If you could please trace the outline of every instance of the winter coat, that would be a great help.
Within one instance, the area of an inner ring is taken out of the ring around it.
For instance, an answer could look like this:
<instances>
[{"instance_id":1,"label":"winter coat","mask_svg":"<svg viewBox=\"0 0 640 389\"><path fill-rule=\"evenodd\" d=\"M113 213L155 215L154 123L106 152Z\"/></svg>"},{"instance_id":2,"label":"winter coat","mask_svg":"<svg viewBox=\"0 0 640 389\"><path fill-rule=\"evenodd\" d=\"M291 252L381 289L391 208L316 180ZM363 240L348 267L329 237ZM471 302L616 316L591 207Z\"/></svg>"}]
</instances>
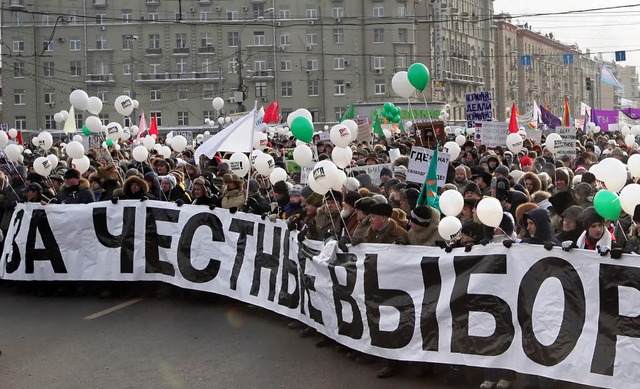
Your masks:
<instances>
[{"instance_id":1,"label":"winter coat","mask_svg":"<svg viewBox=\"0 0 640 389\"><path fill-rule=\"evenodd\" d=\"M605 247L612 248L612 236L608 229L604 227L604 232L601 238L597 242L595 247L601 246L599 247ZM581 249L586 249L586 239L588 231L585 229L578 239L577 243L577 247Z\"/></svg>"},{"instance_id":2,"label":"winter coat","mask_svg":"<svg viewBox=\"0 0 640 389\"><path fill-rule=\"evenodd\" d=\"M364 239L369 229L370 225L370 217L368 214L362 221L358 223L357 227L355 228L355 232L352 234L351 239L352 243L360 242L361 243Z\"/></svg>"},{"instance_id":3,"label":"winter coat","mask_svg":"<svg viewBox=\"0 0 640 389\"><path fill-rule=\"evenodd\" d=\"M536 226L536 232L534 237L528 236L522 239L522 243L537 244L543 244L550 242L556 245L560 245L560 242L552 235L550 218L547 210L542 208L537 208L528 212L526 215L533 220Z\"/></svg>"},{"instance_id":4,"label":"winter coat","mask_svg":"<svg viewBox=\"0 0 640 389\"><path fill-rule=\"evenodd\" d=\"M438 230L438 225L440 222L440 213L436 209L432 208L431 211L431 221L424 231L418 232L413 229L410 229L407 234L408 236L408 243L412 245L429 246L435 246L435 241L441 239Z\"/></svg>"},{"instance_id":5,"label":"winter coat","mask_svg":"<svg viewBox=\"0 0 640 389\"><path fill-rule=\"evenodd\" d=\"M343 235L350 236L354 237L353 236L355 233L358 226L357 213L358 212L354 211L345 219L345 230L343 234Z\"/></svg>"},{"instance_id":6,"label":"winter coat","mask_svg":"<svg viewBox=\"0 0 640 389\"><path fill-rule=\"evenodd\" d=\"M231 190L225 190L222 197L221 202L221 207L226 209L235 208L233 207L240 209L244 206L245 202L245 197L240 189L233 189Z\"/></svg>"},{"instance_id":7,"label":"winter coat","mask_svg":"<svg viewBox=\"0 0 640 389\"><path fill-rule=\"evenodd\" d=\"M337 209L330 211L326 204L317 209L317 214L314 219L316 232L315 230L314 234L320 241L332 236L339 237L342 228L342 224L339 211Z\"/></svg>"},{"instance_id":8,"label":"winter coat","mask_svg":"<svg viewBox=\"0 0 640 389\"><path fill-rule=\"evenodd\" d=\"M407 235L407 231L398 225L393 219L389 219L388 224L380 231L376 231L370 226L364 239L363 242L368 243L383 243L392 244L398 241L402 241L406 243L408 240Z\"/></svg>"}]
</instances>

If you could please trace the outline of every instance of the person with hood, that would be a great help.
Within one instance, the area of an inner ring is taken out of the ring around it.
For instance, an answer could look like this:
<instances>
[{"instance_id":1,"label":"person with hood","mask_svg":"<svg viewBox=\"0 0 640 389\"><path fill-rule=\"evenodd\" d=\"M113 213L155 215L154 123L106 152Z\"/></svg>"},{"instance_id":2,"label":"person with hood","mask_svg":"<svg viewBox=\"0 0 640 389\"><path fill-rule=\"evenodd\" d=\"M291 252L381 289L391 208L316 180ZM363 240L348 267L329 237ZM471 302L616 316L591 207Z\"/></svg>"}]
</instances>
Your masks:
<instances>
[{"instance_id":1,"label":"person with hood","mask_svg":"<svg viewBox=\"0 0 640 389\"><path fill-rule=\"evenodd\" d=\"M261 194L260 189L260 185L258 181L254 179L250 179L248 183L248 192L247 203L245 208L245 212L256 214L270 213L271 207L268 200Z\"/></svg>"},{"instance_id":2,"label":"person with hood","mask_svg":"<svg viewBox=\"0 0 640 389\"><path fill-rule=\"evenodd\" d=\"M237 210L242 208L245 204L245 200L244 196L242 192L243 184L243 180L234 174L226 173L223 177L223 182L224 184L222 192L221 201L221 207L227 209L233 209Z\"/></svg>"},{"instance_id":3,"label":"person with hood","mask_svg":"<svg viewBox=\"0 0 640 389\"><path fill-rule=\"evenodd\" d=\"M369 210L372 205L378 204L372 198L368 197L363 197L355 202L354 207L355 207L358 224L353 235L351 237L351 244L356 245L363 242L364 238L368 231L370 226L370 215Z\"/></svg>"},{"instance_id":4,"label":"person with hood","mask_svg":"<svg viewBox=\"0 0 640 389\"><path fill-rule=\"evenodd\" d=\"M525 187L530 195L542 189L542 183L538 175L532 172L526 172L518 181L519 184Z\"/></svg>"},{"instance_id":5,"label":"person with hood","mask_svg":"<svg viewBox=\"0 0 640 389\"><path fill-rule=\"evenodd\" d=\"M583 208L576 205L572 205L567 208L561 213L562 221L562 226L560 231L555 236L558 241L564 244L566 242L571 241L573 247L577 247L577 241L583 231L581 214L582 215Z\"/></svg>"},{"instance_id":6,"label":"person with hood","mask_svg":"<svg viewBox=\"0 0 640 389\"><path fill-rule=\"evenodd\" d=\"M186 203L191 203L190 199L183 190L178 189L177 182L175 176L171 174L166 175L161 177L161 191L159 200L163 201L174 202L180 206Z\"/></svg>"},{"instance_id":7,"label":"person with hood","mask_svg":"<svg viewBox=\"0 0 640 389\"><path fill-rule=\"evenodd\" d=\"M132 175L126 179L122 188L121 193L118 193L118 197L123 200L137 200L156 199L149 191L147 182L143 179L136 175Z\"/></svg>"},{"instance_id":8,"label":"person with hood","mask_svg":"<svg viewBox=\"0 0 640 389\"><path fill-rule=\"evenodd\" d=\"M191 183L193 198L192 205L203 205L211 207L215 207L220 205L220 202L218 198L213 196L204 179L200 177L196 177Z\"/></svg>"},{"instance_id":9,"label":"person with hood","mask_svg":"<svg viewBox=\"0 0 640 389\"><path fill-rule=\"evenodd\" d=\"M583 231L577 241L577 247L581 249L592 250L605 250L612 247L613 240L611 234L605 225L605 219L597 213L594 207L587 207L582 211L581 219Z\"/></svg>"},{"instance_id":10,"label":"person with hood","mask_svg":"<svg viewBox=\"0 0 640 389\"><path fill-rule=\"evenodd\" d=\"M572 177L567 168L557 168L554 173L554 186L552 190L552 194L556 194L560 192L571 192Z\"/></svg>"},{"instance_id":11,"label":"person with hood","mask_svg":"<svg viewBox=\"0 0 640 389\"><path fill-rule=\"evenodd\" d=\"M438 232L438 225L440 221L440 213L434 208L427 205L415 207L410 213L409 217L410 223L410 228L407 234L408 244L412 245L429 246L435 246L435 241L441 238Z\"/></svg>"},{"instance_id":12,"label":"person with hood","mask_svg":"<svg viewBox=\"0 0 640 389\"><path fill-rule=\"evenodd\" d=\"M524 243L543 245L547 246L549 244L559 247L560 243L552 234L550 217L547 210L542 208L536 208L524 214L524 219L526 223L526 234L522 241Z\"/></svg>"},{"instance_id":13,"label":"person with hood","mask_svg":"<svg viewBox=\"0 0 640 389\"><path fill-rule=\"evenodd\" d=\"M148 188L148 192L153 195L155 199L160 199L160 180L155 172L151 171L149 171L144 175L144 179L147 184Z\"/></svg>"},{"instance_id":14,"label":"person with hood","mask_svg":"<svg viewBox=\"0 0 640 389\"><path fill-rule=\"evenodd\" d=\"M465 188L470 181L469 182L468 176L468 172L466 167L462 165L455 167L455 173L453 182L461 193L463 193L464 188Z\"/></svg>"},{"instance_id":15,"label":"person with hood","mask_svg":"<svg viewBox=\"0 0 640 389\"><path fill-rule=\"evenodd\" d=\"M309 231L317 240L324 240L331 237L335 237L338 241L342 227L342 222L340 216L341 209L340 206L343 200L342 192L333 190L326 192L324 199L324 204L318 209L314 220L314 224L310 226Z\"/></svg>"},{"instance_id":16,"label":"person with hood","mask_svg":"<svg viewBox=\"0 0 640 389\"><path fill-rule=\"evenodd\" d=\"M55 201L60 204L85 204L94 202L95 200L93 192L89 189L89 185L87 179L81 179L81 175L79 171L75 169L70 169L65 172L64 177L65 182L64 186L58 194Z\"/></svg>"}]
</instances>

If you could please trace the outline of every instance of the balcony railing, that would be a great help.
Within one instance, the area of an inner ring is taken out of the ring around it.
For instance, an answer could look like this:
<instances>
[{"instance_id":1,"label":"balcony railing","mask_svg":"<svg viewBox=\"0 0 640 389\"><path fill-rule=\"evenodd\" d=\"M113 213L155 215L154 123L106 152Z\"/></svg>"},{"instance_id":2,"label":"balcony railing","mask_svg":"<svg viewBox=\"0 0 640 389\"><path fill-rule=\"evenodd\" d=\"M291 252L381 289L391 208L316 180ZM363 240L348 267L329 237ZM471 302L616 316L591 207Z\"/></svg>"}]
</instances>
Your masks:
<instances>
[{"instance_id":1,"label":"balcony railing","mask_svg":"<svg viewBox=\"0 0 640 389\"><path fill-rule=\"evenodd\" d=\"M214 72L175 72L153 73L139 73L137 81L144 82L152 82L163 81L172 82L177 80L184 81L218 80L222 79L219 70Z\"/></svg>"},{"instance_id":2,"label":"balcony railing","mask_svg":"<svg viewBox=\"0 0 640 389\"><path fill-rule=\"evenodd\" d=\"M197 54L214 54L215 52L215 47L211 46L207 46L205 47L199 47L197 52L199 53Z\"/></svg>"},{"instance_id":3,"label":"balcony railing","mask_svg":"<svg viewBox=\"0 0 640 389\"><path fill-rule=\"evenodd\" d=\"M149 55L161 55L162 53L162 49L160 48L147 48L145 52Z\"/></svg>"},{"instance_id":4,"label":"balcony railing","mask_svg":"<svg viewBox=\"0 0 640 389\"><path fill-rule=\"evenodd\" d=\"M173 50L173 54L189 54L190 50L189 48L174 48Z\"/></svg>"},{"instance_id":5,"label":"balcony railing","mask_svg":"<svg viewBox=\"0 0 640 389\"><path fill-rule=\"evenodd\" d=\"M112 73L108 73L110 74L87 74L85 81L87 83L115 83L115 80Z\"/></svg>"},{"instance_id":6,"label":"balcony railing","mask_svg":"<svg viewBox=\"0 0 640 389\"><path fill-rule=\"evenodd\" d=\"M246 77L250 79L257 80L266 80L273 79L274 77L273 71L271 69L263 70L253 70L249 69L246 73Z\"/></svg>"}]
</instances>

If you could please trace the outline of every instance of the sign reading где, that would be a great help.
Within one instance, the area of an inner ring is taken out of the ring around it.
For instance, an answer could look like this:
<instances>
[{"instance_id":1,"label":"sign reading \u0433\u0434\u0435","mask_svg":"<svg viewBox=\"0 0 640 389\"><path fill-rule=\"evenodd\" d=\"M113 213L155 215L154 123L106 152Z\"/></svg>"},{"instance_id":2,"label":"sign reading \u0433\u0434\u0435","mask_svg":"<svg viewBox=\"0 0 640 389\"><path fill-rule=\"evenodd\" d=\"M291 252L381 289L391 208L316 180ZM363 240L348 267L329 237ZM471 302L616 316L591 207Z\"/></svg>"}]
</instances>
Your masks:
<instances>
[{"instance_id":1,"label":"sign reading \u0433\u0434\u0435","mask_svg":"<svg viewBox=\"0 0 640 389\"><path fill-rule=\"evenodd\" d=\"M492 104L491 93L487 91L481 92L473 92L465 94L466 105L467 125L469 127L474 127L474 122L485 121L489 121L493 118L492 111Z\"/></svg>"},{"instance_id":2,"label":"sign reading \u0433\u0434\u0435","mask_svg":"<svg viewBox=\"0 0 640 389\"><path fill-rule=\"evenodd\" d=\"M434 151L430 149L414 146L411 150L409 157L409 166L406 180L409 182L413 182L423 184L428 171L430 162L433 155ZM438 179L437 186L442 188L446 184L446 180L448 171L448 167L450 158L449 154L443 152L439 152L437 170Z\"/></svg>"}]
</instances>

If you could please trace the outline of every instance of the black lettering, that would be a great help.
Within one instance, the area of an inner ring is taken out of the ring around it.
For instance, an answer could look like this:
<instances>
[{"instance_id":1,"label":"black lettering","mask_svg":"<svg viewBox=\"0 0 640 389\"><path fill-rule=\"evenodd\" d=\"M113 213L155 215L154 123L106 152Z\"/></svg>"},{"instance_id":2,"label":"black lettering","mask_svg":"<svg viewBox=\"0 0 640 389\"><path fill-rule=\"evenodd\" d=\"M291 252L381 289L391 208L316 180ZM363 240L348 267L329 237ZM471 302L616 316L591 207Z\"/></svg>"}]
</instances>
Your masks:
<instances>
[{"instance_id":1,"label":"black lettering","mask_svg":"<svg viewBox=\"0 0 640 389\"><path fill-rule=\"evenodd\" d=\"M640 338L640 317L621 316L619 310L619 287L623 286L640 290L640 268L600 264L600 311L598 323L598 333L591 366L591 373L612 376L616 355L617 336Z\"/></svg>"},{"instance_id":2,"label":"black lettering","mask_svg":"<svg viewBox=\"0 0 640 389\"><path fill-rule=\"evenodd\" d=\"M205 268L201 270L194 268L191 261L191 248L194 235L197 229L203 226L207 226L211 231L213 242L223 242L225 241L222 223L218 217L211 213L200 213L191 217L187 222L184 227L179 240L177 255L177 261L180 272L186 280L196 283L205 283L214 279L218 274L221 264L219 260L211 258Z\"/></svg>"},{"instance_id":3,"label":"black lettering","mask_svg":"<svg viewBox=\"0 0 640 389\"><path fill-rule=\"evenodd\" d=\"M145 248L145 257L146 261L145 270L146 273L157 273L171 276L175 276L175 269L172 264L168 262L160 261L159 252L159 247L166 248L171 248L172 235L159 235L157 231L157 221L176 223L178 222L180 212L178 210L161 208L146 207L146 225Z\"/></svg>"},{"instance_id":4,"label":"black lettering","mask_svg":"<svg viewBox=\"0 0 640 389\"><path fill-rule=\"evenodd\" d=\"M50 261L53 269L55 273L67 273L65 265L56 240L51 229L46 213L44 209L33 209L32 216L30 222L26 245L25 268L25 272L29 274L34 272L34 261ZM44 247L40 249L35 249L36 233L39 233Z\"/></svg>"},{"instance_id":5,"label":"black lettering","mask_svg":"<svg viewBox=\"0 0 640 389\"><path fill-rule=\"evenodd\" d=\"M338 253L335 260L327 266L328 267L333 285L333 298L336 312L338 327L338 333L349 337L353 339L361 339L363 334L363 322L359 308L355 300L352 295L355 289L357 278L357 270L356 266L357 260L357 256L353 254L348 254ZM343 302L350 306L353 318L351 322L346 322L343 317ZM336 272L336 267L342 267L346 273L346 285L340 284Z\"/></svg>"},{"instance_id":6,"label":"black lettering","mask_svg":"<svg viewBox=\"0 0 640 389\"><path fill-rule=\"evenodd\" d=\"M13 222L14 226L17 224L17 227L14 228L12 240L12 252L10 258L8 253L5 258L6 262L6 272L10 274L18 270L21 260L21 256L20 252L19 247L15 241L20 231L25 212L23 209L16 212Z\"/></svg>"},{"instance_id":7,"label":"black lettering","mask_svg":"<svg viewBox=\"0 0 640 389\"><path fill-rule=\"evenodd\" d=\"M514 327L512 321L512 312L507 302L497 296L474 294L468 294L468 288L471 274L506 274L506 255L492 255L480 256L472 255L470 256L455 256L454 263L456 278L451 297L450 307L452 318L452 328L451 351L455 353L473 354L488 356L500 355L508 349L514 339ZM488 313L493 316L496 324L495 332L488 337L469 336L469 315L471 311Z\"/></svg>"},{"instance_id":8,"label":"black lettering","mask_svg":"<svg viewBox=\"0 0 640 389\"><path fill-rule=\"evenodd\" d=\"M254 296L258 296L260 290L261 280L261 271L263 268L268 269L270 273L269 282L269 292L268 297L269 301L274 301L276 289L276 283L279 266L280 247L281 231L281 227L274 227L273 231L272 250L271 254L263 252L264 244L265 224L258 224L258 232L256 254L254 262L254 268L253 279L250 294Z\"/></svg>"},{"instance_id":9,"label":"black lettering","mask_svg":"<svg viewBox=\"0 0 640 389\"><path fill-rule=\"evenodd\" d=\"M424 288L423 300L421 314L420 327L422 338L422 349L426 351L438 351L439 337L439 327L436 314L437 303L441 292L441 287L442 281L438 261L439 257L423 257L421 261L421 266Z\"/></svg>"},{"instance_id":10,"label":"black lettering","mask_svg":"<svg viewBox=\"0 0 640 389\"><path fill-rule=\"evenodd\" d=\"M299 277L297 263L289 257L290 251L290 230L285 230L283 249L283 269L281 279L281 287L278 299L278 304L293 309L298 307L300 296L300 288L298 278ZM295 287L293 292L289 293L289 283L290 275L292 276L295 283Z\"/></svg>"},{"instance_id":11,"label":"black lettering","mask_svg":"<svg viewBox=\"0 0 640 389\"><path fill-rule=\"evenodd\" d=\"M133 263L135 236L135 219L136 207L125 207L123 211L122 228L120 235L114 235L109 232L107 224L107 207L93 208L93 217L94 231L99 242L106 247L113 248L121 247L120 254L120 269L121 273L133 273Z\"/></svg>"},{"instance_id":12,"label":"black lettering","mask_svg":"<svg viewBox=\"0 0 640 389\"><path fill-rule=\"evenodd\" d=\"M233 218L229 227L229 231L240 234L237 241L236 250L236 254L230 278L230 288L235 291L237 287L237 280L244 260L244 256L247 245L247 235L253 235L254 226L254 222Z\"/></svg>"},{"instance_id":13,"label":"black lettering","mask_svg":"<svg viewBox=\"0 0 640 389\"><path fill-rule=\"evenodd\" d=\"M402 348L410 343L414 332L416 319L415 314L415 306L411 297L407 292L401 290L391 289L380 289L377 269L378 256L374 254L366 254L364 265L365 272L364 279L365 301L367 320L370 328L371 344L375 346L393 349ZM390 331L384 331L380 329L380 321L381 317L380 306L388 306L393 307L400 312L400 317L398 327Z\"/></svg>"},{"instance_id":14,"label":"black lettering","mask_svg":"<svg viewBox=\"0 0 640 389\"><path fill-rule=\"evenodd\" d=\"M573 350L581 334L585 323L586 307L584 288L576 269L568 262L562 259L554 257L546 257L535 263L527 272L522 279L518 296L518 317L522 332L523 349L528 358L544 366L553 366L564 360ZM542 283L547 279L552 277L558 279L562 285L564 296L564 313L559 333L553 344L547 346L540 343L535 336L533 329L533 306Z\"/></svg>"},{"instance_id":15,"label":"black lettering","mask_svg":"<svg viewBox=\"0 0 640 389\"><path fill-rule=\"evenodd\" d=\"M311 275L306 274L306 260L312 261L313 257L319 254L319 250L314 250L300 242L298 249L298 257L300 269L300 279L301 277L300 286L301 291L300 294L300 301L301 313L305 315L305 306L308 305L309 317L319 324L324 324L321 311L314 307L312 303L310 291L315 291L315 277ZM305 296L307 297L307 302L305 305Z\"/></svg>"}]
</instances>

